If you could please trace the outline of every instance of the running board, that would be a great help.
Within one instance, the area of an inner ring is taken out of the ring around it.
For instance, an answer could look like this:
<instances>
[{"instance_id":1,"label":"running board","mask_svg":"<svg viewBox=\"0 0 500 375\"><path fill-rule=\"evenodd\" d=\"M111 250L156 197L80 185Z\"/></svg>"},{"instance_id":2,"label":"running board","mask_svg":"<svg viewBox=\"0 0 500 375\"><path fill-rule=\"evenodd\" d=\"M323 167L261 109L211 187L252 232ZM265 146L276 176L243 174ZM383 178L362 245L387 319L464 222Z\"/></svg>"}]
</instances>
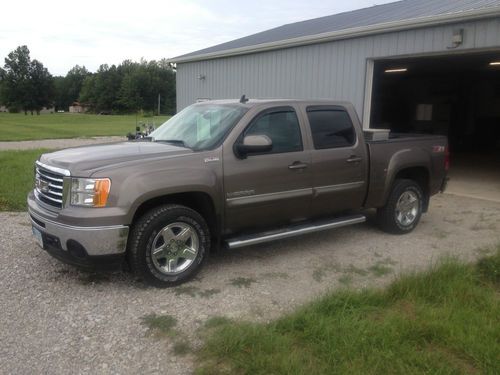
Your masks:
<instances>
[{"instance_id":1,"label":"running board","mask_svg":"<svg viewBox=\"0 0 500 375\"><path fill-rule=\"evenodd\" d=\"M330 229L338 228L350 225L361 223L366 221L366 217L360 214L359 215L355 215L337 218L332 220L322 221L288 227L281 230L259 233L253 235L231 238L226 241L227 247L233 249L251 245L258 244L301 235Z\"/></svg>"}]
</instances>

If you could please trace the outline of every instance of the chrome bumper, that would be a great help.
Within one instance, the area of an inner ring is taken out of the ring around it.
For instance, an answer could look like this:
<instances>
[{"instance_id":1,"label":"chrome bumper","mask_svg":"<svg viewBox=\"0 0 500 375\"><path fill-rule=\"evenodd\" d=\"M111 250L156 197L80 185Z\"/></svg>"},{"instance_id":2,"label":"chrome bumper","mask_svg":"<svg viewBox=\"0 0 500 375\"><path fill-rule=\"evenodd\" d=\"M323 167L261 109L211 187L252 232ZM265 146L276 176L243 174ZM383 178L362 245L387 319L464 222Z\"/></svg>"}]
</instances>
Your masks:
<instances>
[{"instance_id":1,"label":"chrome bumper","mask_svg":"<svg viewBox=\"0 0 500 375\"><path fill-rule=\"evenodd\" d=\"M80 227L67 225L50 220L39 215L29 208L29 213L32 225L42 232L55 237L59 239L60 246L63 251L68 251L68 241L72 240L78 242L85 250L88 256L100 256L124 254L126 250L129 227L120 225L93 227Z\"/></svg>"}]
</instances>

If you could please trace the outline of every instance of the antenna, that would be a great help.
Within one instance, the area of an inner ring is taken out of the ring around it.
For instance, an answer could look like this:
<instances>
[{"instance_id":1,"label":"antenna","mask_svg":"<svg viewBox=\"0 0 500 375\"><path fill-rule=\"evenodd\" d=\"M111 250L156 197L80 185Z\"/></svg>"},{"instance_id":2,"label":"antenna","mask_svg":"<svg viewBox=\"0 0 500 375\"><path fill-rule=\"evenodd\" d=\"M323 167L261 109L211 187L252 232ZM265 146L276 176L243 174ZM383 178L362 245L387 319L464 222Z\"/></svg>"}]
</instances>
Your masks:
<instances>
[{"instance_id":1,"label":"antenna","mask_svg":"<svg viewBox=\"0 0 500 375\"><path fill-rule=\"evenodd\" d=\"M240 99L240 103L244 104L249 101L248 97L247 99L245 95L246 94L243 94Z\"/></svg>"}]
</instances>

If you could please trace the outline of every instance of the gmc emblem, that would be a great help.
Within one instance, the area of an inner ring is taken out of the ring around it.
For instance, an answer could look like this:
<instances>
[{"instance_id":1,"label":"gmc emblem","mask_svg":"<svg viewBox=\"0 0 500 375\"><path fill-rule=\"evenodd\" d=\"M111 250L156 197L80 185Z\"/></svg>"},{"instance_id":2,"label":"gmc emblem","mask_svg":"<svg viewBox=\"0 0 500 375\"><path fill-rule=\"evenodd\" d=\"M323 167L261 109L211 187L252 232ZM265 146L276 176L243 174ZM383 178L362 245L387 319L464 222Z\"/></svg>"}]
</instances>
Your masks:
<instances>
[{"instance_id":1,"label":"gmc emblem","mask_svg":"<svg viewBox=\"0 0 500 375\"><path fill-rule=\"evenodd\" d=\"M36 181L36 186L38 189L39 190L44 193L48 193L49 191L49 183L46 181L42 180L39 178L37 178Z\"/></svg>"}]
</instances>

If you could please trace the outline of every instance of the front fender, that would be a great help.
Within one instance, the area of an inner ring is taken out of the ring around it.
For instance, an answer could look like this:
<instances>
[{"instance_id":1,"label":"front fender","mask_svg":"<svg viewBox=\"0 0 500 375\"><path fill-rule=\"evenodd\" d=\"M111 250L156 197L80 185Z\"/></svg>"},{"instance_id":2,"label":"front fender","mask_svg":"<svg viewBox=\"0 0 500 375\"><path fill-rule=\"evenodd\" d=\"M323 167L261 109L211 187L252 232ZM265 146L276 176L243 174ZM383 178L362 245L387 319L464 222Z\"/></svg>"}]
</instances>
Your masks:
<instances>
[{"instance_id":1,"label":"front fender","mask_svg":"<svg viewBox=\"0 0 500 375\"><path fill-rule=\"evenodd\" d=\"M151 170L139 172L129 176L122 182L118 196L118 205L124 207L129 207L127 215L127 221L130 224L137 209L145 202L152 199L178 193L197 192L207 193L213 201L217 211L218 205L216 204L218 195L217 184L217 175L213 170L203 169L187 169L176 168L165 170Z\"/></svg>"}]
</instances>

